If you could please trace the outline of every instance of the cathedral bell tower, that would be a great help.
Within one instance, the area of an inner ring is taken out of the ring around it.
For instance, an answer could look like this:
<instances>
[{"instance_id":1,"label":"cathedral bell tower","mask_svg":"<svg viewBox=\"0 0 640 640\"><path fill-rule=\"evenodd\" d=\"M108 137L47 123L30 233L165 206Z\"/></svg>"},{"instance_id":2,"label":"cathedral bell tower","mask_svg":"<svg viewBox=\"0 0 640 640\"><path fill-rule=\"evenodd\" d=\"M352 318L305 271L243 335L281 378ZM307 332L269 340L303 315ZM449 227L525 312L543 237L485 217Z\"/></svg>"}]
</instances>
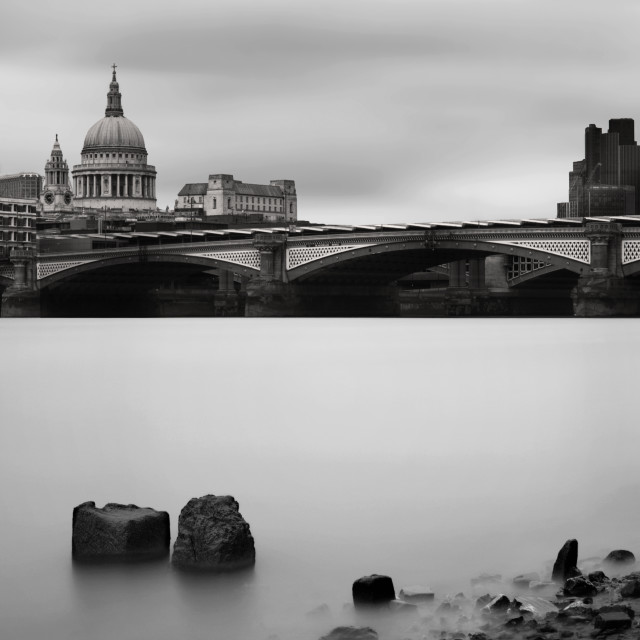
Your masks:
<instances>
[{"instance_id":1,"label":"cathedral bell tower","mask_svg":"<svg viewBox=\"0 0 640 640\"><path fill-rule=\"evenodd\" d=\"M43 213L53 212L72 211L73 195L70 189L68 164L64 158L58 140L58 136L56 133L56 137L50 157L45 166L45 178L40 199Z\"/></svg>"}]
</instances>

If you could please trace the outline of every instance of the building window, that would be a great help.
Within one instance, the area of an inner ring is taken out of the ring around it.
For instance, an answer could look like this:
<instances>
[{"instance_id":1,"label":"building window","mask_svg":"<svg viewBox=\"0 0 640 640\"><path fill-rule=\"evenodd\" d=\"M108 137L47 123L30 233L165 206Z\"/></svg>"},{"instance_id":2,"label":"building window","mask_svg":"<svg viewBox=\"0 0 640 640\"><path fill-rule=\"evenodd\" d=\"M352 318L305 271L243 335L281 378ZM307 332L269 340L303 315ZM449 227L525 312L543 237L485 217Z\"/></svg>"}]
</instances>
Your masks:
<instances>
[{"instance_id":1,"label":"building window","mask_svg":"<svg viewBox=\"0 0 640 640\"><path fill-rule=\"evenodd\" d=\"M217 208L217 200L214 196L213 200L213 204L212 208L215 209Z\"/></svg>"},{"instance_id":2,"label":"building window","mask_svg":"<svg viewBox=\"0 0 640 640\"><path fill-rule=\"evenodd\" d=\"M289 213L292 214L293 212L293 203L290 203L289 209Z\"/></svg>"}]
</instances>

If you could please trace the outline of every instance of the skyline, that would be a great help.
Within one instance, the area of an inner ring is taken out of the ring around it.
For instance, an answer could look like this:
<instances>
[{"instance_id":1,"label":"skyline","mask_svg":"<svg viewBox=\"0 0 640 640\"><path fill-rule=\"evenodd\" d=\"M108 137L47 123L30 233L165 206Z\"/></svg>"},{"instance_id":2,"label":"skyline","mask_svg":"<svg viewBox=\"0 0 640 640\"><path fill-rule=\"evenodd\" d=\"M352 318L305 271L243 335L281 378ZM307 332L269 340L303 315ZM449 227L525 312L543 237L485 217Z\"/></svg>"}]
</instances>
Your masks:
<instances>
[{"instance_id":1,"label":"skyline","mask_svg":"<svg viewBox=\"0 0 640 640\"><path fill-rule=\"evenodd\" d=\"M107 13L72 0L62 1L53 12L40 0L25 6L11 0L2 7L3 20L13 28L1 44L0 68L6 81L2 101L0 174L43 170L57 132L68 165L78 164L85 133L104 113L112 63L116 63L125 114L143 131L150 161L158 170L158 207L171 207L184 183L205 182L211 173L230 173L243 182L265 183L283 177L297 181L300 219L337 224L501 218L556 217L556 203L566 201L571 163L583 154L584 128L591 123L605 127L610 118L635 117L640 94L630 81L639 52L633 29L640 11L630 0L616 0L603 16L595 2L507 0L359 1L315 5L281 1L207 2L188 0L177 6L115 1Z\"/></svg>"}]
</instances>

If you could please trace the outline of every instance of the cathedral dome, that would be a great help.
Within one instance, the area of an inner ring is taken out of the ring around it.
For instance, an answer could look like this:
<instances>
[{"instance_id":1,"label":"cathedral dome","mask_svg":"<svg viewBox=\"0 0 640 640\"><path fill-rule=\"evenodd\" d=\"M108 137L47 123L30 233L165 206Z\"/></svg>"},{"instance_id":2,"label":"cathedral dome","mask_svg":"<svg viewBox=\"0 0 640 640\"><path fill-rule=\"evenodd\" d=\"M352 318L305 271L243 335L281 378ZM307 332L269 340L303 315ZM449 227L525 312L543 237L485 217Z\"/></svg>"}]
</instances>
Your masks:
<instances>
[{"instance_id":1,"label":"cathedral dome","mask_svg":"<svg viewBox=\"0 0 640 640\"><path fill-rule=\"evenodd\" d=\"M142 152L146 154L145 142L141 132L135 124L123 116L106 116L94 124L88 131L85 137L82 153L96 149L109 148L127 148Z\"/></svg>"}]
</instances>

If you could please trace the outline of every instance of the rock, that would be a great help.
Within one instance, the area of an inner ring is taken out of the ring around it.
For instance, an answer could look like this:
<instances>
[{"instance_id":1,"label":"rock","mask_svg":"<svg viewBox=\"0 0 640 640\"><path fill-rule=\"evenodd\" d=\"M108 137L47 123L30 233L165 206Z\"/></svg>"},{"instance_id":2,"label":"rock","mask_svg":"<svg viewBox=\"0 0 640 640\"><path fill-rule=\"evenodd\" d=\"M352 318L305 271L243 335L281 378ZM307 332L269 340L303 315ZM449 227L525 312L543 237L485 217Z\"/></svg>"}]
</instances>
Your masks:
<instances>
[{"instance_id":1,"label":"rock","mask_svg":"<svg viewBox=\"0 0 640 640\"><path fill-rule=\"evenodd\" d=\"M589 581L585 577L579 576L581 577L569 578L566 582L563 591L566 596L578 597L589 596L593 596L597 595L597 588Z\"/></svg>"},{"instance_id":2,"label":"rock","mask_svg":"<svg viewBox=\"0 0 640 640\"><path fill-rule=\"evenodd\" d=\"M594 617L596 614L595 610L590 605L586 604L581 600L577 600L562 609L561 615L567 617L565 616L577 615L587 617Z\"/></svg>"},{"instance_id":3,"label":"rock","mask_svg":"<svg viewBox=\"0 0 640 640\"><path fill-rule=\"evenodd\" d=\"M541 581L533 581L529 583L529 587L530 591L545 591L549 592L553 591L554 593L557 588L557 584L555 582Z\"/></svg>"},{"instance_id":4,"label":"rock","mask_svg":"<svg viewBox=\"0 0 640 640\"><path fill-rule=\"evenodd\" d=\"M626 604L619 603L617 604L610 604L601 606L595 613L600 614L614 612L622 612L626 613L632 620L635 616L635 611L631 606Z\"/></svg>"},{"instance_id":5,"label":"rock","mask_svg":"<svg viewBox=\"0 0 640 640\"><path fill-rule=\"evenodd\" d=\"M232 496L221 496L207 495L200 498L192 498L181 511L178 524L178 535L174 545L172 560L174 566L181 569L190 569L216 571L231 571L255 565L255 548L249 525L239 512L239 505Z\"/></svg>"},{"instance_id":6,"label":"rock","mask_svg":"<svg viewBox=\"0 0 640 640\"><path fill-rule=\"evenodd\" d=\"M484 573L479 576L475 578L472 578L470 582L472 586L490 584L499 584L502 580L502 576L499 574L490 574Z\"/></svg>"},{"instance_id":7,"label":"rock","mask_svg":"<svg viewBox=\"0 0 640 640\"><path fill-rule=\"evenodd\" d=\"M494 596L493 596L489 594L484 594L486 595L481 596L476 600L475 607L476 609L480 609L482 608L486 605L493 600Z\"/></svg>"},{"instance_id":8,"label":"rock","mask_svg":"<svg viewBox=\"0 0 640 640\"><path fill-rule=\"evenodd\" d=\"M612 629L627 629L631 627L632 623L632 619L624 612L610 612L597 615L594 621L594 627L601 630Z\"/></svg>"},{"instance_id":9,"label":"rock","mask_svg":"<svg viewBox=\"0 0 640 640\"><path fill-rule=\"evenodd\" d=\"M531 572L529 573L522 574L513 578L513 584L520 588L529 588L529 584L533 581L534 582L540 582L540 575L536 572Z\"/></svg>"},{"instance_id":10,"label":"rock","mask_svg":"<svg viewBox=\"0 0 640 640\"><path fill-rule=\"evenodd\" d=\"M491 601L482 607L482 612L494 613L504 611L508 609L511 603L508 597L504 594L500 594L495 596Z\"/></svg>"},{"instance_id":11,"label":"rock","mask_svg":"<svg viewBox=\"0 0 640 640\"><path fill-rule=\"evenodd\" d=\"M589 581L595 584L599 584L603 583L608 580L608 579L603 571L598 570L590 573L587 576Z\"/></svg>"},{"instance_id":12,"label":"rock","mask_svg":"<svg viewBox=\"0 0 640 640\"><path fill-rule=\"evenodd\" d=\"M548 613L556 613L558 610L556 606L550 601L540 597L526 595L528 596L516 596L513 601L514 607L522 613L531 613L534 617L544 619Z\"/></svg>"},{"instance_id":13,"label":"rock","mask_svg":"<svg viewBox=\"0 0 640 640\"><path fill-rule=\"evenodd\" d=\"M434 599L434 592L427 586L416 585L414 586L404 587L400 590L399 595L400 599L412 603L419 603L432 602Z\"/></svg>"},{"instance_id":14,"label":"rock","mask_svg":"<svg viewBox=\"0 0 640 640\"><path fill-rule=\"evenodd\" d=\"M558 554L552 570L552 580L555 582L563 583L569 578L574 577L581 574L577 568L578 552L578 543L576 539L571 539L566 541Z\"/></svg>"},{"instance_id":15,"label":"rock","mask_svg":"<svg viewBox=\"0 0 640 640\"><path fill-rule=\"evenodd\" d=\"M328 634L319 639L322 640L378 640L378 635L377 633L373 628L367 627L341 626L335 628Z\"/></svg>"},{"instance_id":16,"label":"rock","mask_svg":"<svg viewBox=\"0 0 640 640\"><path fill-rule=\"evenodd\" d=\"M603 559L603 565L614 566L622 566L626 567L635 564L636 560L634 554L627 550L613 550Z\"/></svg>"},{"instance_id":17,"label":"rock","mask_svg":"<svg viewBox=\"0 0 640 640\"><path fill-rule=\"evenodd\" d=\"M72 555L74 560L79 561L95 562L152 560L168 556L170 541L170 524L168 512L158 512L151 508L141 508L132 504L127 505L108 503L101 509L96 507L94 502L86 502L74 508L72 522Z\"/></svg>"},{"instance_id":18,"label":"rock","mask_svg":"<svg viewBox=\"0 0 640 640\"><path fill-rule=\"evenodd\" d=\"M506 621L507 622L503 625L506 627L511 627L520 626L525 623L524 617L520 615L521 616L517 616L513 617Z\"/></svg>"},{"instance_id":19,"label":"rock","mask_svg":"<svg viewBox=\"0 0 640 640\"><path fill-rule=\"evenodd\" d=\"M625 598L636 598L640 597L640 580L636 579L632 579L624 584L620 590L620 595Z\"/></svg>"},{"instance_id":20,"label":"rock","mask_svg":"<svg viewBox=\"0 0 640 640\"><path fill-rule=\"evenodd\" d=\"M485 633L481 632L477 632L475 633L471 633L468 638L468 640L489 640L488 636Z\"/></svg>"},{"instance_id":21,"label":"rock","mask_svg":"<svg viewBox=\"0 0 640 640\"><path fill-rule=\"evenodd\" d=\"M401 613L406 614L417 615L418 609L417 605L402 600L395 599L388 602L389 610L395 613Z\"/></svg>"},{"instance_id":22,"label":"rock","mask_svg":"<svg viewBox=\"0 0 640 640\"><path fill-rule=\"evenodd\" d=\"M391 577L375 574L371 575L362 577L355 581L352 586L352 594L355 607L365 607L386 604L395 599L395 591Z\"/></svg>"},{"instance_id":23,"label":"rock","mask_svg":"<svg viewBox=\"0 0 640 640\"><path fill-rule=\"evenodd\" d=\"M325 602L311 610L306 613L306 617L315 619L322 618L327 618L331 617L331 612L329 607Z\"/></svg>"}]
</instances>

